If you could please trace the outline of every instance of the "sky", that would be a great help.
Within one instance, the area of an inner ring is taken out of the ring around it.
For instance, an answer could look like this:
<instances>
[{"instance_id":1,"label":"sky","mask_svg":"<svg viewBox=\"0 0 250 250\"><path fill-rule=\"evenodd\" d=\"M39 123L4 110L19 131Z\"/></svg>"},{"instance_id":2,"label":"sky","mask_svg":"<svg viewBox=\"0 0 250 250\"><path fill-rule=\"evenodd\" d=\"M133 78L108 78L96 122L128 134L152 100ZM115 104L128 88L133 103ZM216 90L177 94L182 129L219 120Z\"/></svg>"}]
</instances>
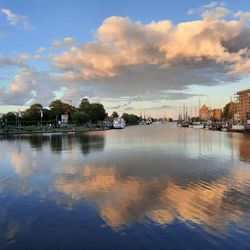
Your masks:
<instances>
[{"instance_id":1,"label":"sky","mask_svg":"<svg viewBox=\"0 0 250 250\"><path fill-rule=\"evenodd\" d=\"M58 1L40 0L0 0L0 114L10 111L23 110L33 103L40 103L46 108L52 100L58 99L77 106L82 97L88 97L91 102L101 102L110 115L115 109L120 115L124 112L148 115L158 117L177 117L184 103L187 107L190 115L198 115L199 102L213 108L223 107L237 91L250 88L250 6L246 0L230 1L216 1L180 0L174 1L154 0L122 1L116 0L98 1L62 0Z\"/></svg>"}]
</instances>

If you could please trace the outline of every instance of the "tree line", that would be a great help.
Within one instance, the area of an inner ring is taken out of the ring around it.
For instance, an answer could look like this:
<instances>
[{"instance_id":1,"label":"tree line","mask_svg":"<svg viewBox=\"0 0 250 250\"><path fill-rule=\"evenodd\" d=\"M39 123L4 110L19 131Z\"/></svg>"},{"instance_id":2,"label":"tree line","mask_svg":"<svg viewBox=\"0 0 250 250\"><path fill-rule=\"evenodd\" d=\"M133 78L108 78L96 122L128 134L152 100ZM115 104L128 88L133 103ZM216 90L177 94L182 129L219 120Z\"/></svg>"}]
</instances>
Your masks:
<instances>
[{"instance_id":1,"label":"tree line","mask_svg":"<svg viewBox=\"0 0 250 250\"><path fill-rule=\"evenodd\" d=\"M103 105L98 103L89 103L88 99L84 98L78 107L71 105L60 100L56 100L51 102L48 108L44 108L41 104L37 103L33 104L27 109L23 112L19 112L17 113L13 112L9 112L3 115L2 120L5 125L15 125L19 124L26 125L37 125L48 124L57 125L60 120L61 122L61 115L68 115L68 122L77 124L94 123L94 124L100 121L103 121L107 116L106 112Z\"/></svg>"},{"instance_id":2,"label":"tree line","mask_svg":"<svg viewBox=\"0 0 250 250\"><path fill-rule=\"evenodd\" d=\"M60 100L55 100L51 102L48 108L44 108L41 104L37 103L33 104L27 109L23 112L9 112L3 115L2 120L2 126L16 126L23 125L21 126L40 125L48 125L48 124L57 126L60 121L62 115L68 115L68 123L72 123L76 125L92 124L96 124L104 120L109 117L103 105L98 103L90 103L88 99L83 98L80 103L78 107L71 105ZM121 117L125 120L127 125L135 125L139 123L143 118L133 114L123 113ZM114 118L119 117L118 113L114 111L109 119L108 119L111 123ZM155 119L151 119L154 121Z\"/></svg>"}]
</instances>

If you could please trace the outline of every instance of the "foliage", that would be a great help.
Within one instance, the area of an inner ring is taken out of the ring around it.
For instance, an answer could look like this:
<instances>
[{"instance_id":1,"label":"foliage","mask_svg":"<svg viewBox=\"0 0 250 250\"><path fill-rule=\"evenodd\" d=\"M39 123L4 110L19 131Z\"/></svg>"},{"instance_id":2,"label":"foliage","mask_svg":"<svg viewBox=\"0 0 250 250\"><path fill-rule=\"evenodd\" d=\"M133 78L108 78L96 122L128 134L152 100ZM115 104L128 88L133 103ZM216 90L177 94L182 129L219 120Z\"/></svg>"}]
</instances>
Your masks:
<instances>
[{"instance_id":1,"label":"foliage","mask_svg":"<svg viewBox=\"0 0 250 250\"><path fill-rule=\"evenodd\" d=\"M3 115L3 118L2 119L4 124L7 125L5 124L11 125L15 125L16 123L16 118L17 120L16 116L17 117L15 113L13 112L8 112L7 114Z\"/></svg>"},{"instance_id":2,"label":"foliage","mask_svg":"<svg viewBox=\"0 0 250 250\"><path fill-rule=\"evenodd\" d=\"M77 111L73 113L72 116L72 121L76 124L78 125L86 123L88 120L88 115L82 111Z\"/></svg>"},{"instance_id":3,"label":"foliage","mask_svg":"<svg viewBox=\"0 0 250 250\"><path fill-rule=\"evenodd\" d=\"M115 111L114 111L111 116L113 118L115 118L119 117L118 113Z\"/></svg>"},{"instance_id":4,"label":"foliage","mask_svg":"<svg viewBox=\"0 0 250 250\"><path fill-rule=\"evenodd\" d=\"M93 123L97 123L99 121L103 121L107 115L105 110L102 104L96 103L91 104L91 103L84 101L86 102L81 102L81 104L79 106L78 110L83 112L88 116L89 120Z\"/></svg>"},{"instance_id":5,"label":"foliage","mask_svg":"<svg viewBox=\"0 0 250 250\"><path fill-rule=\"evenodd\" d=\"M141 118L136 115L132 114L124 113L122 116L124 120L125 120L127 125L135 125L139 123L140 119Z\"/></svg>"},{"instance_id":6,"label":"foliage","mask_svg":"<svg viewBox=\"0 0 250 250\"><path fill-rule=\"evenodd\" d=\"M36 103L36 104L31 105L30 108L26 109L24 113L24 120L25 124L38 124L40 122L41 118L41 113L43 110L43 108L41 104Z\"/></svg>"},{"instance_id":7,"label":"foliage","mask_svg":"<svg viewBox=\"0 0 250 250\"><path fill-rule=\"evenodd\" d=\"M50 117L52 119L60 120L62 114L63 115L67 115L69 116L69 120L71 120L71 114L77 110L75 107L69 104L65 103L60 100L54 100L56 101L52 101L49 106L51 112Z\"/></svg>"}]
</instances>

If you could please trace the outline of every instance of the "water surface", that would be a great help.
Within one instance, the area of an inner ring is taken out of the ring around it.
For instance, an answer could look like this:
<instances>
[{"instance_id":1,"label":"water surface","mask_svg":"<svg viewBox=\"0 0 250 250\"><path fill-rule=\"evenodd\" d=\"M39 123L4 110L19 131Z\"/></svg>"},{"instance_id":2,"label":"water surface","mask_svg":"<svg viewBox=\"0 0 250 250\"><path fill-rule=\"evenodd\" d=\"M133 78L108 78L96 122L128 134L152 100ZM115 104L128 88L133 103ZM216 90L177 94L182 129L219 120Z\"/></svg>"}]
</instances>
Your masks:
<instances>
[{"instance_id":1,"label":"water surface","mask_svg":"<svg viewBox=\"0 0 250 250\"><path fill-rule=\"evenodd\" d=\"M52 134L29 136L0 137L0 249L54 249L205 249L250 249L250 135L188 128L178 128L173 124L156 124L148 126L136 126L118 130L65 135Z\"/></svg>"}]
</instances>

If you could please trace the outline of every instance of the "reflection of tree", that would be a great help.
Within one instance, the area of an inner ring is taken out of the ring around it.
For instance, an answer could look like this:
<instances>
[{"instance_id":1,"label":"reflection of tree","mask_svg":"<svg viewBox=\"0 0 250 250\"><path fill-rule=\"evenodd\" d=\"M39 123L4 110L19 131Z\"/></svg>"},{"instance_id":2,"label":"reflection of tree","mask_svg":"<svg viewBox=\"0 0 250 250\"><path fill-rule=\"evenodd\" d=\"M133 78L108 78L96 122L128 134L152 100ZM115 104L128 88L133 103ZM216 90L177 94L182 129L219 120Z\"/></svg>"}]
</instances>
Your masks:
<instances>
[{"instance_id":1,"label":"reflection of tree","mask_svg":"<svg viewBox=\"0 0 250 250\"><path fill-rule=\"evenodd\" d=\"M99 151L103 150L105 141L103 135L87 134L83 134L81 135L52 135L50 141L50 146L52 151L55 152L60 152L63 150L68 150L73 147L71 146L75 143L79 143L80 145L81 150L83 154L87 154L91 152L92 151Z\"/></svg>"},{"instance_id":2,"label":"reflection of tree","mask_svg":"<svg viewBox=\"0 0 250 250\"><path fill-rule=\"evenodd\" d=\"M83 154L87 154L93 151L101 151L104 149L105 143L105 138L104 136L100 134L101 135L91 134L86 134L76 138L79 143L81 148L81 150Z\"/></svg>"},{"instance_id":3,"label":"reflection of tree","mask_svg":"<svg viewBox=\"0 0 250 250\"><path fill-rule=\"evenodd\" d=\"M41 150L43 145L43 144L48 142L48 138L47 136L37 135L34 135L26 137L29 141L31 148L38 149L36 150Z\"/></svg>"},{"instance_id":4,"label":"reflection of tree","mask_svg":"<svg viewBox=\"0 0 250 250\"><path fill-rule=\"evenodd\" d=\"M63 147L62 142L63 136L61 135L52 135L50 141L50 146L52 151L55 152L61 152Z\"/></svg>"}]
</instances>

